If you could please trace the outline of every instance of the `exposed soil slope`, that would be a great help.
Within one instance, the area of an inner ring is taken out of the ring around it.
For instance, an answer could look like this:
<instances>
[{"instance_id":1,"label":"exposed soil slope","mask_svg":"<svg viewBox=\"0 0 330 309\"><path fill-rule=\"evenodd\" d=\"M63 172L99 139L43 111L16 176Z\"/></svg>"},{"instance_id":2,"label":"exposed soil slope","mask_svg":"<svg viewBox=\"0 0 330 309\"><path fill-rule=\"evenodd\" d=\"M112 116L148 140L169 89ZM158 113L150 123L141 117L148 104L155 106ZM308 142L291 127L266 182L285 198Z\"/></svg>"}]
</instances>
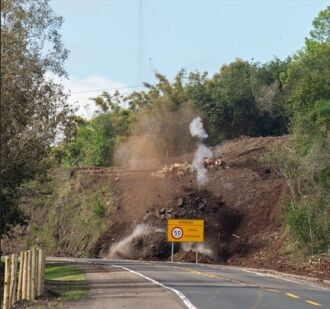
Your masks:
<instances>
[{"instance_id":1,"label":"exposed soil slope","mask_svg":"<svg viewBox=\"0 0 330 309\"><path fill-rule=\"evenodd\" d=\"M281 205L287 191L286 181L274 164L269 165L265 159L282 148L288 146L288 136L255 138L243 137L230 141L223 145L212 148L216 161L208 162L208 172L209 182L203 188L196 185L196 173L189 170L189 163L193 160L194 153L174 158L163 159L162 163L152 161L140 162L140 170L131 170L123 166L119 168L79 168L57 171L51 184L58 196L52 196L48 206L34 206L30 228L25 232L20 230L20 238L27 232L35 240L37 235L40 243L48 249L48 253L53 255L114 257L118 258L157 259L167 260L170 256L170 246L166 239L166 223L168 218L204 219L206 242L202 245L187 244L175 246L175 260L191 261L195 260L195 250L199 251L200 262L218 262L244 266L269 268L324 278L330 278L329 263L304 263L292 261L286 246L286 238L281 217ZM5 247L12 253L15 242L5 241ZM48 229L52 236L51 241L43 238ZM86 214L91 218L79 224L80 216L87 218ZM104 207L105 211L100 213L99 207Z\"/></svg>"},{"instance_id":2,"label":"exposed soil slope","mask_svg":"<svg viewBox=\"0 0 330 309\"><path fill-rule=\"evenodd\" d=\"M269 166L263 162L262 157L287 143L287 137L247 138L243 137L212 149L216 158L221 159L222 163L219 167L210 166L208 171L209 181L205 187L199 188L196 183L196 174L187 170L173 169L161 177L154 177L151 171L131 171L119 172L113 185L118 201L118 210L111 218L107 230L96 244L94 254L108 257L111 246L133 232L136 225L142 223L156 226L161 229L166 229L166 218L203 218L206 222L206 244L214 252L210 260L219 261L226 261L237 264L243 263L247 256L263 251L271 243L272 248L281 246L283 236L281 231L280 202L286 190L286 186L284 178ZM193 154L178 158L172 158L172 163L181 163L185 160L192 161ZM158 252L148 254L132 256L132 258L156 258ZM260 263L268 263L274 256L260 256ZM168 252L166 253L158 258L168 258ZM133 243L135 238L147 239L141 236L132 238ZM180 253L183 259L187 254ZM135 248L137 253L139 248Z\"/></svg>"}]
</instances>

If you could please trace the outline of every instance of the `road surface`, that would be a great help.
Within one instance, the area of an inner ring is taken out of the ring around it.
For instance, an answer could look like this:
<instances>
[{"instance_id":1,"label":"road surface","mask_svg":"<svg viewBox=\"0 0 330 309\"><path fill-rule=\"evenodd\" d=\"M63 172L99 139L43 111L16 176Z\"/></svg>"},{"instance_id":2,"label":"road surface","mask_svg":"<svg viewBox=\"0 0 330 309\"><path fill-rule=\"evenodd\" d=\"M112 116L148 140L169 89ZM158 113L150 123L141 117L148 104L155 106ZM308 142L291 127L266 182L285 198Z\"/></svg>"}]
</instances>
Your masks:
<instances>
[{"instance_id":1,"label":"road surface","mask_svg":"<svg viewBox=\"0 0 330 309\"><path fill-rule=\"evenodd\" d=\"M182 263L135 261L94 259L60 259L64 261L70 261L76 263L83 263L103 265L108 265L114 268L124 270L123 274L128 273L138 276L145 282L157 287L176 298L183 308L196 309L295 309L330 308L330 292L329 288L306 282L297 281L283 277L276 277L254 272L246 269L221 265L213 265Z\"/></svg>"}]
</instances>

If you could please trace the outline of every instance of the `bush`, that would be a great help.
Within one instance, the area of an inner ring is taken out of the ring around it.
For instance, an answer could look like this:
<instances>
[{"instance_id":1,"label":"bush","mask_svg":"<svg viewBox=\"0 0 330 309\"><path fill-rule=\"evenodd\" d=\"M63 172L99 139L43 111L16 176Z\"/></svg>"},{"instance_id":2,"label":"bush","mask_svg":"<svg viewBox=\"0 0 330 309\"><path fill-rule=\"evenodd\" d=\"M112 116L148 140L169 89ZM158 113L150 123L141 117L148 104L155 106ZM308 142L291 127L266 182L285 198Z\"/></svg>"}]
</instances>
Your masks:
<instances>
[{"instance_id":1,"label":"bush","mask_svg":"<svg viewBox=\"0 0 330 309\"><path fill-rule=\"evenodd\" d=\"M91 120L86 122L78 128L75 138L66 144L56 147L62 150L61 154L59 149L56 153L57 156L61 155L62 164L67 167L78 166L106 166L110 164L111 155L111 151L113 144L113 130L110 116L106 115L101 115Z\"/></svg>"},{"instance_id":2,"label":"bush","mask_svg":"<svg viewBox=\"0 0 330 309\"><path fill-rule=\"evenodd\" d=\"M105 218L106 214L106 209L104 205L99 199L100 198L96 197L93 203L92 208L93 212L96 216L96 217L100 219Z\"/></svg>"},{"instance_id":3,"label":"bush","mask_svg":"<svg viewBox=\"0 0 330 309\"><path fill-rule=\"evenodd\" d=\"M296 114L294 121L293 132L294 151L287 154L285 161L285 174L288 180L290 191L290 201L285 210L285 219L292 234L301 245L305 246L307 245L311 254L318 252L325 252L330 244L330 138L330 101L322 100L317 102L310 108L301 112Z\"/></svg>"}]
</instances>

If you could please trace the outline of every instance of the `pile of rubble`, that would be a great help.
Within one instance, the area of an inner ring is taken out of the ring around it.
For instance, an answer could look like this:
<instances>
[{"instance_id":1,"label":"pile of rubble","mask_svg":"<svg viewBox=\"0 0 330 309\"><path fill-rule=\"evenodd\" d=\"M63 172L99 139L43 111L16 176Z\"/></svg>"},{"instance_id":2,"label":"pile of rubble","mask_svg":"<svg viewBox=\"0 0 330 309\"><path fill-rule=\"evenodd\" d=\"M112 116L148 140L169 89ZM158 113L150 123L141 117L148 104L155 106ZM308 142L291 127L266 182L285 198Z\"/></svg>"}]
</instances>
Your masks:
<instances>
[{"instance_id":1,"label":"pile of rubble","mask_svg":"<svg viewBox=\"0 0 330 309\"><path fill-rule=\"evenodd\" d=\"M206 158L203 163L205 168L214 168L218 169L223 168L223 169L228 168L223 160L222 160L218 158L211 158L213 159Z\"/></svg>"},{"instance_id":2,"label":"pile of rubble","mask_svg":"<svg viewBox=\"0 0 330 309\"><path fill-rule=\"evenodd\" d=\"M166 165L160 170L152 173L151 175L154 177L161 178L163 179L167 177L175 175L179 176L183 176L191 172L192 170L192 166L186 161L182 162L184 163L173 163L175 164Z\"/></svg>"},{"instance_id":3,"label":"pile of rubble","mask_svg":"<svg viewBox=\"0 0 330 309\"><path fill-rule=\"evenodd\" d=\"M189 246L189 242L182 245L178 242L174 247L175 259L181 261L188 261L195 260L195 255L196 249L199 253L199 261L204 263L225 262L230 256L232 252L231 242L235 239L234 233L240 222L241 217L238 211L227 206L222 196L216 196L206 189L200 189L196 190L193 186L184 188L185 193L167 201L167 203L160 205L155 205L146 210L146 214L138 219L130 229L130 234L126 234L124 238L119 225L108 232L111 237L107 238L107 242L108 250L105 246L102 250L104 253L108 251L110 257L123 258L127 259L164 260L168 260L171 254L171 247L167 240L166 234L167 228L167 219L171 218L194 219L203 219L205 228L204 231L205 241L197 246ZM143 233L136 233L137 227L143 229Z\"/></svg>"},{"instance_id":4,"label":"pile of rubble","mask_svg":"<svg viewBox=\"0 0 330 309\"><path fill-rule=\"evenodd\" d=\"M191 188L185 188L186 195L177 197L173 200L168 202L166 206L160 207L156 205L152 208L147 210L145 215L138 223L147 224L159 229L166 230L167 219L173 218L196 219L204 219L205 229L205 239L208 246L214 253L214 261L225 261L230 255L231 248L230 244L233 238L238 237L234 233L240 222L241 217L238 211L227 206L222 196L215 196L207 190L203 189L195 190ZM190 260L190 255L181 253L180 260ZM153 248L158 248L159 237L155 237L155 242ZM152 242L152 235L149 241ZM156 256L155 251L152 256ZM166 253L161 255L165 257Z\"/></svg>"},{"instance_id":5,"label":"pile of rubble","mask_svg":"<svg viewBox=\"0 0 330 309\"><path fill-rule=\"evenodd\" d=\"M186 193L184 196L180 196L176 198L172 201L168 203L167 207L161 207L159 210L159 217L168 219L169 218L189 218L210 220L216 224L219 224L215 221L218 219L222 222L221 218L230 214L233 214L233 217L238 216L238 212L226 206L223 196L215 196L205 189L195 190L189 187L185 188Z\"/></svg>"},{"instance_id":6,"label":"pile of rubble","mask_svg":"<svg viewBox=\"0 0 330 309\"><path fill-rule=\"evenodd\" d=\"M181 261L195 263L196 261L196 252L195 252L191 250L189 251L180 251L174 254L174 261ZM214 259L211 257L207 255L199 253L197 259L198 259L198 263L210 264L215 263Z\"/></svg>"},{"instance_id":7,"label":"pile of rubble","mask_svg":"<svg viewBox=\"0 0 330 309\"><path fill-rule=\"evenodd\" d=\"M174 175L179 176L184 176L192 172L193 168L191 164L190 164L186 161L182 162L184 163L176 163L168 165L166 165L160 170L159 170L150 174L154 177L165 179L163 178L174 176ZM222 168L223 169L228 169L224 161L218 158L211 158L213 159L206 158L203 163L204 167L208 169L218 169Z\"/></svg>"},{"instance_id":8,"label":"pile of rubble","mask_svg":"<svg viewBox=\"0 0 330 309\"><path fill-rule=\"evenodd\" d=\"M186 188L186 195L177 197L172 201L168 201L166 205L159 208L156 204L152 209L146 210L147 214L143 217L143 221L153 222L156 218L164 219L177 218L187 218L204 219L204 217L208 217L208 214L214 214L223 211L223 209L230 209L227 207L225 207L225 203L221 195L216 197L210 194L210 192L204 189L194 190L190 188Z\"/></svg>"},{"instance_id":9,"label":"pile of rubble","mask_svg":"<svg viewBox=\"0 0 330 309\"><path fill-rule=\"evenodd\" d=\"M320 270L321 271L325 271L330 272L330 254L328 253L322 253L324 254L320 254L312 256L309 261L309 265Z\"/></svg>"}]
</instances>

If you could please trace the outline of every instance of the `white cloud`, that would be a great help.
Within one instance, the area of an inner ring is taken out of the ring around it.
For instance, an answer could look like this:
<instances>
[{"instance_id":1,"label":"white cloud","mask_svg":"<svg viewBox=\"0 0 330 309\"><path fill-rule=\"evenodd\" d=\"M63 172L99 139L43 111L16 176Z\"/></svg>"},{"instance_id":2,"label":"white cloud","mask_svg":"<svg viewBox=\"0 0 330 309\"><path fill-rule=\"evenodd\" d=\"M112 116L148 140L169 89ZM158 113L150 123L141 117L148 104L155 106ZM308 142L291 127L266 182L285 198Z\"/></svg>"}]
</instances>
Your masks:
<instances>
[{"instance_id":1,"label":"white cloud","mask_svg":"<svg viewBox=\"0 0 330 309\"><path fill-rule=\"evenodd\" d=\"M74 108L78 108L76 114L77 114L85 118L90 119L94 114L97 109L94 102L89 99L95 97L101 94L104 89L110 93L114 93L117 89L124 93L125 84L108 79L107 77L95 75L90 75L83 79L79 79L73 76L70 76L69 79L59 79L58 77L50 76L53 80L63 85L66 90L69 94L69 98L68 99Z\"/></svg>"}]
</instances>

